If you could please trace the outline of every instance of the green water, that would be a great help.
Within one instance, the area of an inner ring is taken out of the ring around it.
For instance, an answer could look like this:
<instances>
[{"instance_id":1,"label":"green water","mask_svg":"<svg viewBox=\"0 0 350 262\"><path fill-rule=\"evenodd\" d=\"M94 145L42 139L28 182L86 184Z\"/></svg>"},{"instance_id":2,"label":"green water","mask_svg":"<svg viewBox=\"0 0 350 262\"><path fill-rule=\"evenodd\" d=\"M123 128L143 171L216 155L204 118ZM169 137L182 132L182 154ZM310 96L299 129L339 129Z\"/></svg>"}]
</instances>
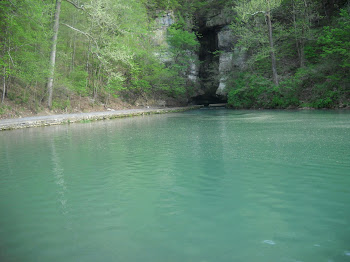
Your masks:
<instances>
[{"instance_id":1,"label":"green water","mask_svg":"<svg viewBox=\"0 0 350 262\"><path fill-rule=\"evenodd\" d=\"M206 262L241 261L253 262L288 261L334 261L350 261L350 112L322 111L254 111L198 110L184 113L132 118L98 122L0 132L0 261L122 261L167 261L171 262L190 261Z\"/></svg>"}]
</instances>

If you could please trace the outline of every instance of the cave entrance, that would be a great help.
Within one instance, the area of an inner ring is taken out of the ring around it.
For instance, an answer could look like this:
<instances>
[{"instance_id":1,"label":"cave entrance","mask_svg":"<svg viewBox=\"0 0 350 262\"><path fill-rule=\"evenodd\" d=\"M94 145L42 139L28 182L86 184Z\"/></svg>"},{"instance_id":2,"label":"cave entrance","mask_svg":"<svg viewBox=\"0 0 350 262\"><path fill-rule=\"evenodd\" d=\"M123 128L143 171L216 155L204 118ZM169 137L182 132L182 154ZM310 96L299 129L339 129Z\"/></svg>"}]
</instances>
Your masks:
<instances>
[{"instance_id":1,"label":"cave entrance","mask_svg":"<svg viewBox=\"0 0 350 262\"><path fill-rule=\"evenodd\" d=\"M193 102L196 104L201 104L205 105L219 103L226 103L227 99L221 96L217 96L216 92L220 82L219 62L218 45L218 33L222 27L203 27L198 31L201 36L199 39L200 46L199 55L200 64L199 73L199 77L202 93L202 94L193 98Z\"/></svg>"}]
</instances>

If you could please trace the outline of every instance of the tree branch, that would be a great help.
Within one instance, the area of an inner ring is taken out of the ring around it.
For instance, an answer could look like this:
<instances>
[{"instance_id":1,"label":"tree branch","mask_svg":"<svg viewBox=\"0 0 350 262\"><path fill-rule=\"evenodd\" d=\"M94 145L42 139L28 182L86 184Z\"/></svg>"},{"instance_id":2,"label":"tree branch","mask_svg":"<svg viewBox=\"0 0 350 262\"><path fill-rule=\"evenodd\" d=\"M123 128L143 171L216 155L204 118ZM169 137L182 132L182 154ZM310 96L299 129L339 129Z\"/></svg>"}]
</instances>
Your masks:
<instances>
[{"instance_id":1,"label":"tree branch","mask_svg":"<svg viewBox=\"0 0 350 262\"><path fill-rule=\"evenodd\" d=\"M32 44L22 44L24 45L20 45L9 48L9 51L13 51L11 50L16 49L20 47L26 46L30 46Z\"/></svg>"},{"instance_id":2,"label":"tree branch","mask_svg":"<svg viewBox=\"0 0 350 262\"><path fill-rule=\"evenodd\" d=\"M89 34L78 29L73 27L73 26L63 23L61 23L61 24L66 26L71 29L80 33L91 39L95 42L97 49L98 47L98 45L95 39Z\"/></svg>"},{"instance_id":3,"label":"tree branch","mask_svg":"<svg viewBox=\"0 0 350 262\"><path fill-rule=\"evenodd\" d=\"M66 0L66 2L67 2L74 6L75 8L85 11L84 7L82 6L84 5L79 6L74 2L70 0Z\"/></svg>"},{"instance_id":4,"label":"tree branch","mask_svg":"<svg viewBox=\"0 0 350 262\"><path fill-rule=\"evenodd\" d=\"M251 13L247 13L248 15L255 16L257 14L261 13L266 14L266 12L264 11L256 11L258 12Z\"/></svg>"},{"instance_id":5,"label":"tree branch","mask_svg":"<svg viewBox=\"0 0 350 262\"><path fill-rule=\"evenodd\" d=\"M97 48L97 50L100 50L97 42L94 37L93 37L89 34L78 29L73 27L73 26L63 23L61 23L61 24L66 26L71 29L80 33L84 35L88 38L92 40L95 44ZM105 64L103 60L101 58L98 53L95 53L95 54L100 61L104 64Z\"/></svg>"},{"instance_id":6,"label":"tree branch","mask_svg":"<svg viewBox=\"0 0 350 262\"><path fill-rule=\"evenodd\" d=\"M15 68L15 65L11 55L9 51L8 50L8 54L12 63L12 64Z\"/></svg>"},{"instance_id":7,"label":"tree branch","mask_svg":"<svg viewBox=\"0 0 350 262\"><path fill-rule=\"evenodd\" d=\"M17 6L10 0L9 0L10 4L11 4L15 7Z\"/></svg>"}]
</instances>

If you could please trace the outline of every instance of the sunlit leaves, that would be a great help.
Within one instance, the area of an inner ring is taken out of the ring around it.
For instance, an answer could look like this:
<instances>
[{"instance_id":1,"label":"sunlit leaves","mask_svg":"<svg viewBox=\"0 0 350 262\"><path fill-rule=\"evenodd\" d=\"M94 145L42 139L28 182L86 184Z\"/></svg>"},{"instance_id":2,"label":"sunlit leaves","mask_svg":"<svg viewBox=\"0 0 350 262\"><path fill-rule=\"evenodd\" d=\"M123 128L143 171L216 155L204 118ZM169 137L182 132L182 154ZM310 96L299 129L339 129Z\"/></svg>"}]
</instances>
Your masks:
<instances>
[{"instance_id":1,"label":"sunlit leaves","mask_svg":"<svg viewBox=\"0 0 350 262\"><path fill-rule=\"evenodd\" d=\"M260 13L264 14L274 9L280 5L282 1L283 0L252 0L248 1L244 0L239 0L236 2L235 11L236 11L238 16L244 21L250 20L249 19L253 16L257 15Z\"/></svg>"}]
</instances>

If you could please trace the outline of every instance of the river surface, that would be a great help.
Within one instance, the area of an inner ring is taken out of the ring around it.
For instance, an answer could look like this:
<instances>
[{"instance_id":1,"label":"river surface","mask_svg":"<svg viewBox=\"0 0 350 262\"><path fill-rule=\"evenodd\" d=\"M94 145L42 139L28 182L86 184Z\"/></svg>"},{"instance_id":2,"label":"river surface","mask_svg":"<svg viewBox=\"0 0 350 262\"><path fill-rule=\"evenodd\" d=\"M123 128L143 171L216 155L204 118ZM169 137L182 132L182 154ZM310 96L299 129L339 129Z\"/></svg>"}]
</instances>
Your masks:
<instances>
[{"instance_id":1,"label":"river surface","mask_svg":"<svg viewBox=\"0 0 350 262\"><path fill-rule=\"evenodd\" d=\"M0 132L0 261L51 262L60 261L183 262L221 262L232 261L263 262L284 261L323 262L350 261L350 111L239 111L203 109L184 113L139 117L89 123L17 130Z\"/></svg>"}]
</instances>

